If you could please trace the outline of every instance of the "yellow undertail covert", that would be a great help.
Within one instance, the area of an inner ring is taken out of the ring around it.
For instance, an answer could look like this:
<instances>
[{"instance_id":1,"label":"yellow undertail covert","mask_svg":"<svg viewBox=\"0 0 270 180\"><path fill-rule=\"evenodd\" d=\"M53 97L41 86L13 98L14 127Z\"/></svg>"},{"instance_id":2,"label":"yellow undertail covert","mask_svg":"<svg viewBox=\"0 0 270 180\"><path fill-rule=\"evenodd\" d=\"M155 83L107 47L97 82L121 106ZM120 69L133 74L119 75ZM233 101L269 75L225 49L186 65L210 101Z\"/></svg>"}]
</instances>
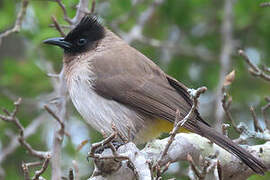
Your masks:
<instances>
[{"instance_id":1,"label":"yellow undertail covert","mask_svg":"<svg viewBox=\"0 0 270 180\"><path fill-rule=\"evenodd\" d=\"M149 141L150 140L154 139L161 135L163 133L170 133L168 132L172 131L174 124L166 120L162 119L157 119L151 124L151 128L150 126L147 131L143 133L143 137L145 142ZM181 127L180 127L178 133L188 133L191 132L186 129Z\"/></svg>"}]
</instances>

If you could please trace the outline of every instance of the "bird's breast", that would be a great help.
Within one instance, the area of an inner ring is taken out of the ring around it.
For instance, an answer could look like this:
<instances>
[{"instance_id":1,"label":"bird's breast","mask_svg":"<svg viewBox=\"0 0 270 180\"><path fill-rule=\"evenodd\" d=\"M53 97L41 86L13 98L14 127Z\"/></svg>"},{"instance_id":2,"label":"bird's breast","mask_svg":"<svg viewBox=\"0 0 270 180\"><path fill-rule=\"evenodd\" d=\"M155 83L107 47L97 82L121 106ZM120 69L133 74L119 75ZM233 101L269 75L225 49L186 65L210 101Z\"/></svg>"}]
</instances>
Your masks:
<instances>
[{"instance_id":1,"label":"bird's breast","mask_svg":"<svg viewBox=\"0 0 270 180\"><path fill-rule=\"evenodd\" d=\"M66 76L68 89L69 91L70 97L74 105L77 110L81 115L85 121L98 131L103 133L108 134L112 133L112 125L114 124L119 132L121 132L124 136L128 137L129 131L134 138L142 128L146 125L145 117L140 114L134 110L124 105L113 100L104 98L95 92L94 87L95 80L97 77L89 69L81 69L80 71L74 72L68 76Z\"/></svg>"}]
</instances>

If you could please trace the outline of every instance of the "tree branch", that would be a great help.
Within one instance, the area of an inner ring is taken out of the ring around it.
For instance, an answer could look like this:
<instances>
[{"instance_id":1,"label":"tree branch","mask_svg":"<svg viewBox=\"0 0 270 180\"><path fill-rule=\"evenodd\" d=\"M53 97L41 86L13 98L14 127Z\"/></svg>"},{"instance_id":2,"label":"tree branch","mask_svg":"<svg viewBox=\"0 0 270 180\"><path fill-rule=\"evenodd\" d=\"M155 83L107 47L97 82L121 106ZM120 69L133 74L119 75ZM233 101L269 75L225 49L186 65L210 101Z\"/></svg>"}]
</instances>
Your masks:
<instances>
[{"instance_id":1,"label":"tree branch","mask_svg":"<svg viewBox=\"0 0 270 180\"><path fill-rule=\"evenodd\" d=\"M135 26L133 26L133 27L128 33L120 32L121 36L127 43L131 43L133 41L142 37L142 31L146 23L151 17L154 12L155 12L156 8L164 2L164 0L154 0L152 4L143 12L141 14L137 20L137 22Z\"/></svg>"},{"instance_id":2,"label":"tree branch","mask_svg":"<svg viewBox=\"0 0 270 180\"><path fill-rule=\"evenodd\" d=\"M21 7L21 8L18 14L14 25L13 28L10 29L1 34L0 35L0 46L1 44L2 38L7 36L11 34L12 33L17 33L21 30L22 22L25 16L28 5L28 0L22 0Z\"/></svg>"},{"instance_id":3,"label":"tree branch","mask_svg":"<svg viewBox=\"0 0 270 180\"><path fill-rule=\"evenodd\" d=\"M11 112L9 112L5 109L3 109L3 110L6 115L1 115L0 113L0 119L4 120L5 121L10 122L15 124L19 131L19 135L18 140L21 145L26 149L27 149L30 154L41 159L45 159L50 152L38 151L33 149L30 144L26 142L25 135L25 130L24 128L17 117L16 116L19 110L19 107L21 102L21 98L20 98L15 102L14 103L15 107L13 111ZM7 152L6 154L2 155L1 160L3 160L7 154L8 154L11 152ZM14 149L14 146L10 146L13 147ZM4 150L7 151L7 149Z\"/></svg>"},{"instance_id":4,"label":"tree branch","mask_svg":"<svg viewBox=\"0 0 270 180\"><path fill-rule=\"evenodd\" d=\"M247 168L239 159L218 146L209 142L207 139L192 133L187 134L185 133L180 133L175 136L175 139L171 145L165 157L164 165L170 162L175 162L180 160L187 161L188 155L192 156L193 165L200 167L202 162L209 161L211 165L204 165L205 169L200 172L207 171L205 174L205 179L218 180L221 175L223 180L232 180L230 179L244 180L254 173L251 169ZM131 142L119 147L117 151L120 155L128 156L134 164L138 173L140 178L144 179L151 178L150 169L146 162L156 161L160 156L163 150L167 145L170 138L159 140L155 140L147 144L143 150L139 151L133 143ZM133 173L123 162L122 165L118 170L104 176L101 175L93 176L88 180L124 179L129 180L135 178ZM266 142L265 144L253 146L244 146L248 151L254 155L260 157L267 167L270 167L270 162L268 157L270 157L270 143ZM142 176L140 175L143 173L149 173ZM106 167L106 163L102 166ZM223 174L220 174L221 170ZM105 153L101 155L105 155Z\"/></svg>"},{"instance_id":5,"label":"tree branch","mask_svg":"<svg viewBox=\"0 0 270 180\"><path fill-rule=\"evenodd\" d=\"M194 112L197 108L198 103L198 99L200 95L200 94L204 93L207 89L206 87L202 87L195 90L190 90L189 92L193 101L193 104L188 114L180 121L179 116L180 116L179 111L179 110L176 111L176 115L174 127L173 129L170 133L170 137L168 142L164 150L161 154L161 156L159 160L158 161L158 165L161 166L162 166L162 162L168 151L170 146L172 143L180 127L184 125L184 123L190 119Z\"/></svg>"},{"instance_id":6,"label":"tree branch","mask_svg":"<svg viewBox=\"0 0 270 180\"><path fill-rule=\"evenodd\" d=\"M219 79L216 92L216 100L214 104L215 104L215 111L214 113L216 121L215 128L216 126L217 130L221 131L221 125L223 124L224 120L224 112L222 109L222 104L220 103L223 95L222 91L224 80L230 68L231 64L231 57L232 51L234 47L233 38L233 0L225 0L224 3L224 7L223 12L224 10L224 15L221 28L222 44L222 48L220 58L220 65L221 69L219 75Z\"/></svg>"},{"instance_id":7,"label":"tree branch","mask_svg":"<svg viewBox=\"0 0 270 180\"><path fill-rule=\"evenodd\" d=\"M50 158L51 158L49 154L45 159L43 163L42 168L40 170L36 171L34 177L33 176L32 180L39 180L41 175L44 173L48 166Z\"/></svg>"},{"instance_id":8,"label":"tree branch","mask_svg":"<svg viewBox=\"0 0 270 180\"><path fill-rule=\"evenodd\" d=\"M65 37L66 36L64 32L58 22L55 16L51 16L51 18L53 22L54 26L58 32L59 32L62 37Z\"/></svg>"},{"instance_id":9,"label":"tree branch","mask_svg":"<svg viewBox=\"0 0 270 180\"><path fill-rule=\"evenodd\" d=\"M266 98L265 98L267 102L267 104L261 108L261 110L265 124L267 129L270 130L270 122L266 114L266 110L269 109L270 109L270 98L268 97Z\"/></svg>"},{"instance_id":10,"label":"tree branch","mask_svg":"<svg viewBox=\"0 0 270 180\"><path fill-rule=\"evenodd\" d=\"M237 127L236 123L233 118L230 111L230 108L232 101L231 95L230 97L225 91L225 89L222 90L224 90L223 95L222 101L221 99L223 109L227 118L231 123L233 128L234 128L236 132L241 133L241 130Z\"/></svg>"},{"instance_id":11,"label":"tree branch","mask_svg":"<svg viewBox=\"0 0 270 180\"><path fill-rule=\"evenodd\" d=\"M250 109L253 119L254 125L253 123L255 131L256 132L263 132L263 130L260 126L255 112L253 107L251 105Z\"/></svg>"},{"instance_id":12,"label":"tree branch","mask_svg":"<svg viewBox=\"0 0 270 180\"><path fill-rule=\"evenodd\" d=\"M67 91L65 82L64 78L63 69L59 75L59 86L55 88L58 99L57 106L56 105L57 110L56 113L52 112L53 111L50 112L53 116L59 123L61 127L57 130L55 130L53 143L52 156L51 160L52 166L52 180L56 180L61 179L61 147L62 143L65 133L65 128L64 123L67 117L66 116L66 106L67 100L66 95L67 97Z\"/></svg>"},{"instance_id":13,"label":"tree branch","mask_svg":"<svg viewBox=\"0 0 270 180\"><path fill-rule=\"evenodd\" d=\"M270 79L270 75L267 74L261 69L256 65L251 62L251 61L244 51L240 49L238 52L240 56L244 57L243 58L246 62L250 68L249 67L249 71L253 76L263 78L261 79L268 81L269 83Z\"/></svg>"},{"instance_id":14,"label":"tree branch","mask_svg":"<svg viewBox=\"0 0 270 180\"><path fill-rule=\"evenodd\" d=\"M62 2L61 0L55 0L62 10L63 12L63 16L64 20L70 24L70 25L74 25L73 24L72 20L68 17L67 11L65 6Z\"/></svg>"},{"instance_id":15,"label":"tree branch","mask_svg":"<svg viewBox=\"0 0 270 180\"><path fill-rule=\"evenodd\" d=\"M78 6L75 17L72 20L73 25L77 24L82 18L85 14L89 14L90 13L88 9L89 5L89 0L80 0L78 4ZM92 3L92 7L93 7L94 8L93 5ZM94 2L93 0L92 2ZM92 11L93 10L94 10L93 8Z\"/></svg>"}]
</instances>

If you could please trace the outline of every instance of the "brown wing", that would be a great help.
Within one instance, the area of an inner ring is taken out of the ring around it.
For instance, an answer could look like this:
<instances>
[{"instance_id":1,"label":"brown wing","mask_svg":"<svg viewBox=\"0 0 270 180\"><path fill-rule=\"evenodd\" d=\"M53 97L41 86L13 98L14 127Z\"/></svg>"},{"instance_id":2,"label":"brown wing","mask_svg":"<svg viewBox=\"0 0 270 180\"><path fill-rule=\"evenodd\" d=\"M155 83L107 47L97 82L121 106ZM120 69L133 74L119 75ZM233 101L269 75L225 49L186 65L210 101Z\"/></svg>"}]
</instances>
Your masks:
<instances>
[{"instance_id":1,"label":"brown wing","mask_svg":"<svg viewBox=\"0 0 270 180\"><path fill-rule=\"evenodd\" d=\"M171 77L168 75L166 75L168 81L171 86L175 88L179 95L181 95L191 107L192 105L192 101L189 96L189 93L187 92L188 88L184 85L175 79ZM197 110L195 110L195 112L197 115L196 119L202 122L208 126L210 126L207 122L202 119Z\"/></svg>"},{"instance_id":2,"label":"brown wing","mask_svg":"<svg viewBox=\"0 0 270 180\"><path fill-rule=\"evenodd\" d=\"M162 70L146 57L137 51L130 47L116 49L117 54L114 54L110 51L104 56L95 60L94 64L97 76L95 87L96 92L102 96L114 100L151 116L162 118L172 122L175 120L175 113L178 108L181 118L184 118L189 111L192 105L192 103L187 92L187 88L174 79L166 75ZM191 124L187 123L186 128L197 133L196 121L190 121ZM193 116L207 125L209 125L200 118L198 112Z\"/></svg>"}]
</instances>

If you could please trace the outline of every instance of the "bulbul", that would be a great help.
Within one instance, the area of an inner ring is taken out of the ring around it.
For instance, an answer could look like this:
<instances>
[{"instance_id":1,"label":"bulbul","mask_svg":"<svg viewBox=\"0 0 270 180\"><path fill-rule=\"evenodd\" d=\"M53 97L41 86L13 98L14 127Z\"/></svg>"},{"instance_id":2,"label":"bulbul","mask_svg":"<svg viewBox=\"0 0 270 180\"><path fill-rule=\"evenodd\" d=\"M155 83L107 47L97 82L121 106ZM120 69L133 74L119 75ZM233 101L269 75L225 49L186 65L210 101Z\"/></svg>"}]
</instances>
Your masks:
<instances>
[{"instance_id":1,"label":"bulbul","mask_svg":"<svg viewBox=\"0 0 270 180\"><path fill-rule=\"evenodd\" d=\"M64 55L63 59L64 67L64 74L70 97L77 110L85 120L98 131L108 135L112 133L112 123L116 126L117 130L127 137L130 131L132 140L136 143L142 143L159 136L163 132L168 132L172 129L177 109L180 113L180 118L184 118L191 108L192 102L187 91L187 87L162 71L158 66L145 56L138 51L127 44L120 38L101 24L94 15L87 15L63 38L53 38L45 40L44 43L55 45L64 49ZM228 138L214 130L207 122L203 120L197 110L191 118L183 125L183 129L200 135L207 138L236 156L240 159L255 172L262 175L267 169L265 165L258 159Z\"/></svg>"}]
</instances>

